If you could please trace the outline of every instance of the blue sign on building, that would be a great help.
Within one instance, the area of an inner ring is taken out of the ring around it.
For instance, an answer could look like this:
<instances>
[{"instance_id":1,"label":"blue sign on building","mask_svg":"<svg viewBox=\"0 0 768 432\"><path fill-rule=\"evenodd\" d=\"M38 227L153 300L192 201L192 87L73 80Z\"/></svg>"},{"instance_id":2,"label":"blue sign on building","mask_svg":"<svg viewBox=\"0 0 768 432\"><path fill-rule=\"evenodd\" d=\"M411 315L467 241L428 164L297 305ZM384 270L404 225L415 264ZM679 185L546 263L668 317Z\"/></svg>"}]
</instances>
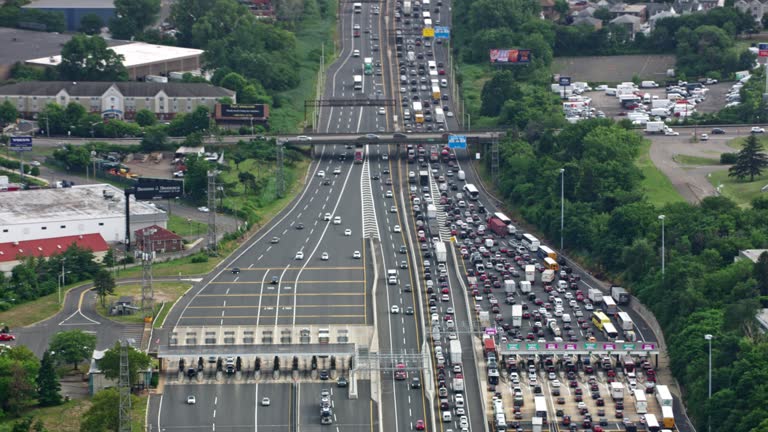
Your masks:
<instances>
[{"instance_id":1,"label":"blue sign on building","mask_svg":"<svg viewBox=\"0 0 768 432\"><path fill-rule=\"evenodd\" d=\"M16 136L10 138L9 146L11 150L16 151L32 151L32 136Z\"/></svg>"},{"instance_id":2,"label":"blue sign on building","mask_svg":"<svg viewBox=\"0 0 768 432\"><path fill-rule=\"evenodd\" d=\"M435 36L433 36L437 39L449 39L450 37L450 27L444 26L435 26L434 28Z\"/></svg>"},{"instance_id":3,"label":"blue sign on building","mask_svg":"<svg viewBox=\"0 0 768 432\"><path fill-rule=\"evenodd\" d=\"M460 135L449 135L448 142L450 148L455 149L466 149L466 136Z\"/></svg>"}]
</instances>

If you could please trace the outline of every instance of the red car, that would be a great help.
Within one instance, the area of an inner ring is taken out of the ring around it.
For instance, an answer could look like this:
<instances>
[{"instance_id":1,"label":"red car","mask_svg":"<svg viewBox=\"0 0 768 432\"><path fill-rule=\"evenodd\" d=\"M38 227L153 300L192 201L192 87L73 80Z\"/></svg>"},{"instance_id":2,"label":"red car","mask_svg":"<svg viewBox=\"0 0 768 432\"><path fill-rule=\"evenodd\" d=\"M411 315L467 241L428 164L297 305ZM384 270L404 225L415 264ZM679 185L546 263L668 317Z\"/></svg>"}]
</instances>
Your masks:
<instances>
[{"instance_id":1,"label":"red car","mask_svg":"<svg viewBox=\"0 0 768 432\"><path fill-rule=\"evenodd\" d=\"M0 333L0 341L13 341L16 339L15 336L7 333Z\"/></svg>"},{"instance_id":2,"label":"red car","mask_svg":"<svg viewBox=\"0 0 768 432\"><path fill-rule=\"evenodd\" d=\"M423 420L417 420L415 427L416 430L425 430L425 424Z\"/></svg>"}]
</instances>

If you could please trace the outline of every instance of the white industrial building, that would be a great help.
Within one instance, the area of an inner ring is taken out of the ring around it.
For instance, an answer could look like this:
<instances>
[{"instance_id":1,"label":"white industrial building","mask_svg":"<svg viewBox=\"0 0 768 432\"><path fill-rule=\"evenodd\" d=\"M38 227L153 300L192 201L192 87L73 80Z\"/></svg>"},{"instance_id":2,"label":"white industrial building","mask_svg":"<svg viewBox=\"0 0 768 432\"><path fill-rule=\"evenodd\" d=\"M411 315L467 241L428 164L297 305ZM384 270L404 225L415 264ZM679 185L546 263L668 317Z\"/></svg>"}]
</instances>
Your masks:
<instances>
[{"instance_id":1,"label":"white industrial building","mask_svg":"<svg viewBox=\"0 0 768 432\"><path fill-rule=\"evenodd\" d=\"M125 196L122 190L108 184L91 184L68 188L46 189L5 192L0 193L0 244L90 234L100 234L107 243L123 242L125 238ZM129 231L132 238L136 230L155 225L167 228L168 214L150 204L136 201L132 195L130 201L131 226Z\"/></svg>"}]
</instances>

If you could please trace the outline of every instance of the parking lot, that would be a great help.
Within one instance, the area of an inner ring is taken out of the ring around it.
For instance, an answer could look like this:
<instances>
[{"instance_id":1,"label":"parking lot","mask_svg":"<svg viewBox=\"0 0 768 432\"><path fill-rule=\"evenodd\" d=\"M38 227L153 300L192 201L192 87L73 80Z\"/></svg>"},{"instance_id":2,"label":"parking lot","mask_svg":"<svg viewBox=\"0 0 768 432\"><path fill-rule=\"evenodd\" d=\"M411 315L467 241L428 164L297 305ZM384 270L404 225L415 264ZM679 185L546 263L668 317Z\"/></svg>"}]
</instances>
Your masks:
<instances>
[{"instance_id":1,"label":"parking lot","mask_svg":"<svg viewBox=\"0 0 768 432\"><path fill-rule=\"evenodd\" d=\"M665 79L666 71L675 66L675 55L624 55L622 56L597 56L575 57L559 57L554 60L553 70L564 76L569 76L575 81L583 81L603 83L613 83L632 80L636 76L643 80L655 80L660 83Z\"/></svg>"}]
</instances>

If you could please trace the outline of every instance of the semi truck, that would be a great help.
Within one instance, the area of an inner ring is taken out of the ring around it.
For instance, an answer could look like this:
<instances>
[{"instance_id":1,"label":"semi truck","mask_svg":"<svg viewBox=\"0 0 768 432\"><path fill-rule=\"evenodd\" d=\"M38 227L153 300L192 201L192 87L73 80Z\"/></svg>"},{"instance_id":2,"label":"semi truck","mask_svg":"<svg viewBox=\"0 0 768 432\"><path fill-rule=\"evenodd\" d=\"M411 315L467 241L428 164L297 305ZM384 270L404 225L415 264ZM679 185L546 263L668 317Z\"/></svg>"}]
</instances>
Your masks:
<instances>
[{"instance_id":1,"label":"semi truck","mask_svg":"<svg viewBox=\"0 0 768 432\"><path fill-rule=\"evenodd\" d=\"M462 364L462 352L460 340L454 339L450 341L449 349L450 353L450 357L451 363L455 365L458 364Z\"/></svg>"},{"instance_id":2,"label":"semi truck","mask_svg":"<svg viewBox=\"0 0 768 432\"><path fill-rule=\"evenodd\" d=\"M617 286L611 286L611 296L614 300L616 304L623 305L629 304L630 300L630 295L624 288Z\"/></svg>"},{"instance_id":3,"label":"semi truck","mask_svg":"<svg viewBox=\"0 0 768 432\"><path fill-rule=\"evenodd\" d=\"M435 250L436 258L438 263L445 263L447 260L447 249L444 243L442 242L439 242L435 243Z\"/></svg>"},{"instance_id":4,"label":"semi truck","mask_svg":"<svg viewBox=\"0 0 768 432\"><path fill-rule=\"evenodd\" d=\"M525 268L525 277L527 282L533 283L535 280L535 274L536 270L534 265L526 265Z\"/></svg>"},{"instance_id":5,"label":"semi truck","mask_svg":"<svg viewBox=\"0 0 768 432\"><path fill-rule=\"evenodd\" d=\"M624 387L622 383L618 382L611 382L611 396L613 400L623 400L624 394Z\"/></svg>"},{"instance_id":6,"label":"semi truck","mask_svg":"<svg viewBox=\"0 0 768 432\"><path fill-rule=\"evenodd\" d=\"M498 236L503 237L508 234L508 229L506 224L498 218L494 217L488 218L488 228Z\"/></svg>"},{"instance_id":7,"label":"semi truck","mask_svg":"<svg viewBox=\"0 0 768 432\"><path fill-rule=\"evenodd\" d=\"M521 291L523 294L527 294L531 292L531 282L527 281L521 281L520 283L520 287Z\"/></svg>"},{"instance_id":8,"label":"semi truck","mask_svg":"<svg viewBox=\"0 0 768 432\"><path fill-rule=\"evenodd\" d=\"M602 292L599 289L591 288L588 291L588 297L592 302L594 305L598 305L602 302L603 298Z\"/></svg>"},{"instance_id":9,"label":"semi truck","mask_svg":"<svg viewBox=\"0 0 768 432\"><path fill-rule=\"evenodd\" d=\"M551 269L546 269L542 274L542 282L546 284L553 282L555 276L555 272Z\"/></svg>"},{"instance_id":10,"label":"semi truck","mask_svg":"<svg viewBox=\"0 0 768 432\"><path fill-rule=\"evenodd\" d=\"M518 328L522 327L522 318L523 312L522 305L513 305L512 308L512 323L513 327Z\"/></svg>"},{"instance_id":11,"label":"semi truck","mask_svg":"<svg viewBox=\"0 0 768 432\"><path fill-rule=\"evenodd\" d=\"M484 340L484 354L486 358L487 358L489 354L493 354L495 358L496 354L496 348L494 340L490 337L489 337L485 339Z\"/></svg>"}]
</instances>

